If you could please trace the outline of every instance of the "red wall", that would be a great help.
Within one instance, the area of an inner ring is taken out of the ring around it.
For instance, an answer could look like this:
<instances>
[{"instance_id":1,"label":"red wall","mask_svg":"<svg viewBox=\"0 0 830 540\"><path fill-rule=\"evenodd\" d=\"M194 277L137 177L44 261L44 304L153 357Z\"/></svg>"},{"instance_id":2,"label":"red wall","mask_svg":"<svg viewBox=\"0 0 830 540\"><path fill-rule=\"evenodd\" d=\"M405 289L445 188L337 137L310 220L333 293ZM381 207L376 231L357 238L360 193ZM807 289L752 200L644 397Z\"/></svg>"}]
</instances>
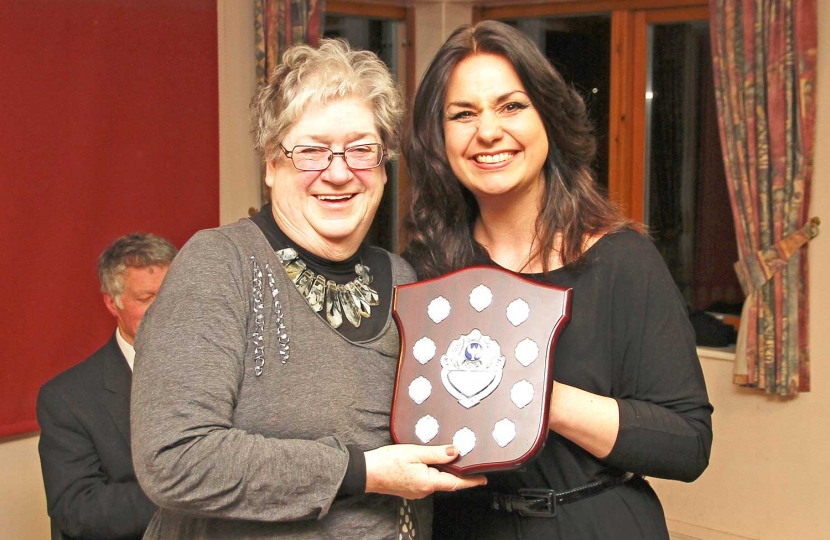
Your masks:
<instances>
[{"instance_id":1,"label":"red wall","mask_svg":"<svg viewBox=\"0 0 830 540\"><path fill-rule=\"evenodd\" d=\"M0 436L36 430L35 401L40 385L59 372L83 360L105 342L114 330L114 320L105 310L99 293L96 271L97 256L116 237L134 231L152 232L166 237L179 247L197 230L219 224L218 97L216 0L0 0Z\"/></svg>"}]
</instances>

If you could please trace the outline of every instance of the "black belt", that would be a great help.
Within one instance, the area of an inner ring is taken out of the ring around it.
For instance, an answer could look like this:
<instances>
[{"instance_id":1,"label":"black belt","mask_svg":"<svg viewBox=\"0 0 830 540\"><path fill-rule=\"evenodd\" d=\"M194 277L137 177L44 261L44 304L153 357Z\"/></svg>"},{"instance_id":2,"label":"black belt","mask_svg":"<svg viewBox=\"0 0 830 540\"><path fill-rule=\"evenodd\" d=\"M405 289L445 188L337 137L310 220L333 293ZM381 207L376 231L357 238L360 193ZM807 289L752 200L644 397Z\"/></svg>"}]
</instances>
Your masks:
<instances>
[{"instance_id":1,"label":"black belt","mask_svg":"<svg viewBox=\"0 0 830 540\"><path fill-rule=\"evenodd\" d=\"M558 493L553 490L547 489L524 488L518 490L518 495L494 493L492 495L492 509L510 512L515 512L523 516L548 517L556 517L556 506L575 502L593 496L612 488L619 486L632 479L635 475L631 473L626 473L620 476L607 477L577 488Z\"/></svg>"}]
</instances>

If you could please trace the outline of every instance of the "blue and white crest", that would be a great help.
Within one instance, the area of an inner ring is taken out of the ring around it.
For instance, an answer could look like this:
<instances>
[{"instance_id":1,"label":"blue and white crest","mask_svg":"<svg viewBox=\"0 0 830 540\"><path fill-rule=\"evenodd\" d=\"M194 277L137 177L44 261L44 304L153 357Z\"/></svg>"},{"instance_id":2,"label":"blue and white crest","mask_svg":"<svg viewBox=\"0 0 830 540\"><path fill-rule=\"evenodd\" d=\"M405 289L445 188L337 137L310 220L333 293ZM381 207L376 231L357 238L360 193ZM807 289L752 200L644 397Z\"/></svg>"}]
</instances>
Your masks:
<instances>
[{"instance_id":1,"label":"blue and white crest","mask_svg":"<svg viewBox=\"0 0 830 540\"><path fill-rule=\"evenodd\" d=\"M501 381L506 358L501 354L500 345L488 336L482 334L477 328L472 331L451 342L446 353L441 358L442 371L441 376L445 389L463 406L469 409L491 394L498 386Z\"/></svg>"}]
</instances>

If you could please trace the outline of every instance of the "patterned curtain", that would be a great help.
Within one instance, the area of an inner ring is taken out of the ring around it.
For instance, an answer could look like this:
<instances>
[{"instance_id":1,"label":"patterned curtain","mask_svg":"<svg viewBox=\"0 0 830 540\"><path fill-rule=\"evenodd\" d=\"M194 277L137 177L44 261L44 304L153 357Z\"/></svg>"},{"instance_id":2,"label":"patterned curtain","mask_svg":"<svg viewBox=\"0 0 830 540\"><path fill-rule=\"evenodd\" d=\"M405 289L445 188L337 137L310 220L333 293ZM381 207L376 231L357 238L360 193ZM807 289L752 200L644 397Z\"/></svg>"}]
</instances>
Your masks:
<instances>
[{"instance_id":1,"label":"patterned curtain","mask_svg":"<svg viewBox=\"0 0 830 540\"><path fill-rule=\"evenodd\" d=\"M282 53L291 45L305 43L315 47L323 34L324 22L325 0L254 0L255 18L256 62L256 73L258 86L265 83L273 70L279 63ZM269 200L269 192L267 186L261 182L263 204Z\"/></svg>"},{"instance_id":2,"label":"patterned curtain","mask_svg":"<svg viewBox=\"0 0 830 540\"><path fill-rule=\"evenodd\" d=\"M709 2L714 74L722 148L739 252L735 268L746 296L736 352L735 384L764 390L768 394L791 396L810 389L808 338L808 243L818 232L819 219L808 219L814 146L817 43L817 0L713 0Z\"/></svg>"}]
</instances>

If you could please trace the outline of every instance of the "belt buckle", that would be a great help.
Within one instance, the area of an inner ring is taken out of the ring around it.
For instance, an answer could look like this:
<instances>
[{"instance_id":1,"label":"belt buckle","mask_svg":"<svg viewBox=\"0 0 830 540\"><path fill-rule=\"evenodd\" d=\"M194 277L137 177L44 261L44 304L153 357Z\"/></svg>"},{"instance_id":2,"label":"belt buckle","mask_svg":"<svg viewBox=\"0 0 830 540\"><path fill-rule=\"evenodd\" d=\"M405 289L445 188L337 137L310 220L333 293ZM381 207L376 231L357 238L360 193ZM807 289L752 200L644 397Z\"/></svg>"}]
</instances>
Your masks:
<instances>
[{"instance_id":1,"label":"belt buckle","mask_svg":"<svg viewBox=\"0 0 830 540\"><path fill-rule=\"evenodd\" d=\"M516 512L523 516L554 518L556 515L556 494L553 490L545 489L522 488L517 491L519 496L523 501L523 508L517 508ZM542 505L544 507L537 509L530 506Z\"/></svg>"}]
</instances>

